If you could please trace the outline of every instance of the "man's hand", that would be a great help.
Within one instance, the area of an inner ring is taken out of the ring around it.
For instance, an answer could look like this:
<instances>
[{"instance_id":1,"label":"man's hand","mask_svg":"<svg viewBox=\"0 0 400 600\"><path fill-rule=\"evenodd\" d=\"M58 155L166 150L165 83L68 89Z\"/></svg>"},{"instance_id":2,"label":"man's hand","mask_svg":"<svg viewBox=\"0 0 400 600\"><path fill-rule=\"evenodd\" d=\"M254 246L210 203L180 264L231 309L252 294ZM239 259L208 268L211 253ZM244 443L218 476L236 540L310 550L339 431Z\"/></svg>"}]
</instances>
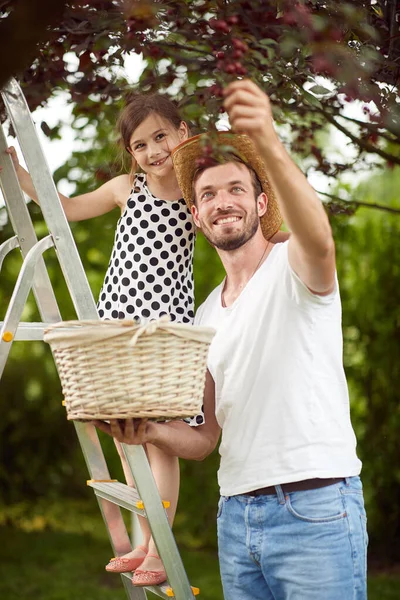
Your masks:
<instances>
[{"instance_id":1,"label":"man's hand","mask_svg":"<svg viewBox=\"0 0 400 600\"><path fill-rule=\"evenodd\" d=\"M232 130L236 133L243 133L248 135L258 147L261 153L263 147L267 144L280 143L274 128L270 101L268 97L255 83L247 79L236 81L228 85L224 90L224 106L228 114Z\"/></svg>"},{"instance_id":2,"label":"man's hand","mask_svg":"<svg viewBox=\"0 0 400 600\"><path fill-rule=\"evenodd\" d=\"M112 419L109 424L104 421L98 420L92 422L98 428L122 443L134 445L142 445L148 442L150 443L153 441L154 427L155 423L147 420L148 419Z\"/></svg>"}]
</instances>

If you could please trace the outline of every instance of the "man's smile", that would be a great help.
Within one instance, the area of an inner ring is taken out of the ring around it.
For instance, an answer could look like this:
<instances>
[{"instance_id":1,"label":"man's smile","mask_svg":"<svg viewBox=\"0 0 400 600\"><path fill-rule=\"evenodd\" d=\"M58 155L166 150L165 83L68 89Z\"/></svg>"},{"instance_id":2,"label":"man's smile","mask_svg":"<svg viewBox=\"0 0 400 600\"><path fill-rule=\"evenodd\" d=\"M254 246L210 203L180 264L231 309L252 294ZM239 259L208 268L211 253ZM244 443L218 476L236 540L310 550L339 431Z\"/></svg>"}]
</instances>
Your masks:
<instances>
[{"instance_id":1,"label":"man's smile","mask_svg":"<svg viewBox=\"0 0 400 600\"><path fill-rule=\"evenodd\" d=\"M234 223L239 221L243 218L242 217L236 216L223 216L225 217L220 217L216 219L213 223L215 225L221 225Z\"/></svg>"}]
</instances>

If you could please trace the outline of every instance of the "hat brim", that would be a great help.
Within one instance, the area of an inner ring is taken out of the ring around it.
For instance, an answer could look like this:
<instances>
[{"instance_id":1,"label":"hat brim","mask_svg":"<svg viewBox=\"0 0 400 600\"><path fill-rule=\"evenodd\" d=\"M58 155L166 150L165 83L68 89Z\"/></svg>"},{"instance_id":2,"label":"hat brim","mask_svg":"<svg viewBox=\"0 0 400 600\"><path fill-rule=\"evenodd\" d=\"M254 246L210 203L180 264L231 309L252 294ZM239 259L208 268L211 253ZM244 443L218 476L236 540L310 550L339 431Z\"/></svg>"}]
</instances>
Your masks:
<instances>
[{"instance_id":1,"label":"hat brim","mask_svg":"<svg viewBox=\"0 0 400 600\"><path fill-rule=\"evenodd\" d=\"M269 182L265 165L259 156L251 139L246 135L242 134L238 135L230 132L218 132L217 137L218 147L232 148L232 153L236 154L241 160L254 170L268 199L267 211L260 219L261 228L265 238L269 240L280 228L282 224L282 219L274 192ZM200 134L184 141L172 150L172 159L179 187L189 208L192 207L193 179L198 166L197 159L204 157L204 145L208 134Z\"/></svg>"}]
</instances>

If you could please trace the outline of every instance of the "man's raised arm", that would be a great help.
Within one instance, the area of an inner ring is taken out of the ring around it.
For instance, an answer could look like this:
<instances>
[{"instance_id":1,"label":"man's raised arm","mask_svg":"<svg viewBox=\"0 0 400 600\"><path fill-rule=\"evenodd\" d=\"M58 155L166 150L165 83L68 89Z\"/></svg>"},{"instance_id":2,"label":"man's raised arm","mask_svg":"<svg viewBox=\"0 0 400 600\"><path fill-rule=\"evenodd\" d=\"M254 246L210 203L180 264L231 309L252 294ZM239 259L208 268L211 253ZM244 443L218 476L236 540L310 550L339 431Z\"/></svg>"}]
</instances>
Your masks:
<instances>
[{"instance_id":1,"label":"man's raised arm","mask_svg":"<svg viewBox=\"0 0 400 600\"><path fill-rule=\"evenodd\" d=\"M249 80L234 81L224 89L225 98L224 105L228 113L233 132L247 134L255 144L260 156L266 164L270 183L275 192L284 221L292 233L289 243L289 260L293 269L309 289L318 294L325 295L333 291L335 272L335 249L330 224L324 209L318 197L306 178L293 161L279 139L274 128L269 98L256 84Z\"/></svg>"}]
</instances>

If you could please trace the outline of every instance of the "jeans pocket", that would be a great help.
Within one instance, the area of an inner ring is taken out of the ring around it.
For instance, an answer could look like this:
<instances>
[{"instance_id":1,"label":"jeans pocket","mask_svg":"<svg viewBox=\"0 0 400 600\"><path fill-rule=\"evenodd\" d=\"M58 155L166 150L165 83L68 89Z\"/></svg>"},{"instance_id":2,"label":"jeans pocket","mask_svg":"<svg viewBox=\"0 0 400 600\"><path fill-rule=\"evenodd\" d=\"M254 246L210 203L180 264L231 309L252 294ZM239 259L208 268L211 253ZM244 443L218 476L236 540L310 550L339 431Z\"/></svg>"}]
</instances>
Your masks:
<instances>
[{"instance_id":1,"label":"jeans pocket","mask_svg":"<svg viewBox=\"0 0 400 600\"><path fill-rule=\"evenodd\" d=\"M226 498L222 496L219 499L218 503L217 512L216 518L218 519L221 515L224 503Z\"/></svg>"},{"instance_id":2,"label":"jeans pocket","mask_svg":"<svg viewBox=\"0 0 400 600\"><path fill-rule=\"evenodd\" d=\"M287 495L286 500L286 506L291 515L297 519L308 522L315 523L327 523L340 520L346 518L346 511L340 494L336 486L328 486L328 487L312 490L297 492Z\"/></svg>"}]
</instances>

